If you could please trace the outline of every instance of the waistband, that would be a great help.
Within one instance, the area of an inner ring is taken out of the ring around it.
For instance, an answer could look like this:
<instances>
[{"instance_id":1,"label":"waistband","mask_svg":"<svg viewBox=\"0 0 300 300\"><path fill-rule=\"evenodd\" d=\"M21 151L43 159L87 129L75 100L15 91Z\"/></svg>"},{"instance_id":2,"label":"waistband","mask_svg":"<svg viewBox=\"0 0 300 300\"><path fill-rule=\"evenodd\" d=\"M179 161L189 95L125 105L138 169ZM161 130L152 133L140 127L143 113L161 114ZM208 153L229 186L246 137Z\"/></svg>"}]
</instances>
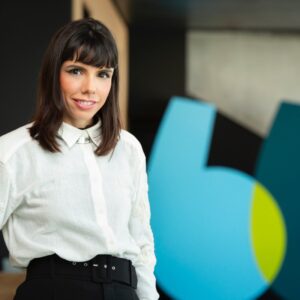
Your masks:
<instances>
[{"instance_id":1,"label":"waistband","mask_svg":"<svg viewBox=\"0 0 300 300\"><path fill-rule=\"evenodd\" d=\"M89 261L81 262L76 262L68 261L59 257L59 256L55 254L39 258L33 259L28 265L26 279L32 279L37 277L50 276L63 276L75 278L82 280L92 281L98 283L110 283L114 281L126 284L136 289L137 287L137 277L135 269L130 260L124 259L109 255L98 255Z\"/></svg>"}]
</instances>

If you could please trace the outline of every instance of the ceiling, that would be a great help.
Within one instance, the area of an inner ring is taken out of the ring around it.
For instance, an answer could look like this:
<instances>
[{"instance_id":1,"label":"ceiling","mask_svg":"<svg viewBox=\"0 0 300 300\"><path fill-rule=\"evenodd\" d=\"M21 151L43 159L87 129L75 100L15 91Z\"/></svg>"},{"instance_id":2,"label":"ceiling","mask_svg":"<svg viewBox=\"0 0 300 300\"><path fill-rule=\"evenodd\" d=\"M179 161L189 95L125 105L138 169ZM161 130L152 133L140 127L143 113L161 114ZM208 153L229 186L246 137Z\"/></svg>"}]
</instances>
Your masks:
<instances>
[{"instance_id":1,"label":"ceiling","mask_svg":"<svg viewBox=\"0 0 300 300\"><path fill-rule=\"evenodd\" d=\"M271 30L294 31L300 31L300 0L113 0L130 27L172 27L188 29L231 29L254 30Z\"/></svg>"}]
</instances>

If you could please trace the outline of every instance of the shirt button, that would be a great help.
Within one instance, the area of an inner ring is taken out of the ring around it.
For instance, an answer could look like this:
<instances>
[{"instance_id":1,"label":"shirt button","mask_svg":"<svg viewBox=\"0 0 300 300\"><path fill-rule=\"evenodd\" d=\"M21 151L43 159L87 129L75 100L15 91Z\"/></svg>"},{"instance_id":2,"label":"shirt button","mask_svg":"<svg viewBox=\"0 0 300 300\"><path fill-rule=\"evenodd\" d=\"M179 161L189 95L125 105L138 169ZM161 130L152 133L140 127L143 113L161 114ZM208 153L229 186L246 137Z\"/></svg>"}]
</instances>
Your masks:
<instances>
[{"instance_id":1,"label":"shirt button","mask_svg":"<svg viewBox=\"0 0 300 300\"><path fill-rule=\"evenodd\" d=\"M86 136L82 136L78 138L77 143L80 144L86 144L91 142L91 141L90 137Z\"/></svg>"}]
</instances>

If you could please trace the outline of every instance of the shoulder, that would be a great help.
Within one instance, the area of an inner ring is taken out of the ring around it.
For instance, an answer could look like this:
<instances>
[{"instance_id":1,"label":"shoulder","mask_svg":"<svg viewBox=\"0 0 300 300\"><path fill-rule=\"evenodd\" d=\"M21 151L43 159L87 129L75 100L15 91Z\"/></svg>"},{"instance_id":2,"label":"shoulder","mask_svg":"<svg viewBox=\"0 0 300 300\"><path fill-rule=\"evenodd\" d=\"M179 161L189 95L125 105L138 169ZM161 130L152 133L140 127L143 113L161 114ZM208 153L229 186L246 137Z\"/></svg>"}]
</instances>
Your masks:
<instances>
[{"instance_id":1,"label":"shoulder","mask_svg":"<svg viewBox=\"0 0 300 300\"><path fill-rule=\"evenodd\" d=\"M3 164L4 163L16 152L25 144L31 141L32 141L32 139L29 133L28 129L33 124L29 123L12 131L1 136L0 137L0 160Z\"/></svg>"},{"instance_id":2,"label":"shoulder","mask_svg":"<svg viewBox=\"0 0 300 300\"><path fill-rule=\"evenodd\" d=\"M131 133L126 130L122 129L121 128L120 135L120 139L121 143L124 143L132 147L139 149L143 148L142 147L138 139Z\"/></svg>"},{"instance_id":3,"label":"shoulder","mask_svg":"<svg viewBox=\"0 0 300 300\"><path fill-rule=\"evenodd\" d=\"M118 147L123 148L121 149L129 154L133 155L138 158L143 159L145 155L141 144L137 138L131 133L126 130L122 129L120 132L120 138L118 143Z\"/></svg>"}]
</instances>

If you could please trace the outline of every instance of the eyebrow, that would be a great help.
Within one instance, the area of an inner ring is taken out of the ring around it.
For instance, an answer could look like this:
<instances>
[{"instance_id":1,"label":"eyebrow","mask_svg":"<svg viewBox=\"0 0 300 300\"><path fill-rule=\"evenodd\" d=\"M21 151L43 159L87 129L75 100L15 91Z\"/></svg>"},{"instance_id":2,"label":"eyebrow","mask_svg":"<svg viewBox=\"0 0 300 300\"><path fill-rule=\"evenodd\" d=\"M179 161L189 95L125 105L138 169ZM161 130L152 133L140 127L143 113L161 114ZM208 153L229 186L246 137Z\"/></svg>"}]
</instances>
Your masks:
<instances>
[{"instance_id":1,"label":"eyebrow","mask_svg":"<svg viewBox=\"0 0 300 300\"><path fill-rule=\"evenodd\" d=\"M78 68L85 69L85 67L78 64L73 64L71 65L67 65L66 68ZM104 71L112 73L114 70L114 68L102 67L104 68L99 68L99 71Z\"/></svg>"},{"instance_id":2,"label":"eyebrow","mask_svg":"<svg viewBox=\"0 0 300 300\"><path fill-rule=\"evenodd\" d=\"M109 68L103 67L105 68L101 68L100 71L106 71L111 73L115 70L113 68Z\"/></svg>"}]
</instances>

